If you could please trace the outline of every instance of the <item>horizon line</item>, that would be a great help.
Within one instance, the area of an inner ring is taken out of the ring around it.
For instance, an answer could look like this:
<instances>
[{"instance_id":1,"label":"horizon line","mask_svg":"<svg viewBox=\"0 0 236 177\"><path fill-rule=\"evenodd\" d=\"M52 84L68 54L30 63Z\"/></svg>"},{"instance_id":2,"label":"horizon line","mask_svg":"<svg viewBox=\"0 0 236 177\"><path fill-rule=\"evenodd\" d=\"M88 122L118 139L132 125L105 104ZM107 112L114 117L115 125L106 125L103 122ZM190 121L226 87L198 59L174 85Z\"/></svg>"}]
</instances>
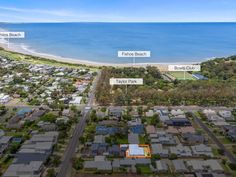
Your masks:
<instances>
[{"instance_id":1,"label":"horizon line","mask_svg":"<svg viewBox=\"0 0 236 177\"><path fill-rule=\"evenodd\" d=\"M159 21L154 22L152 21L148 22L144 21L123 21L125 22L119 21L70 21L72 22L68 21L56 21L46 22L48 21L42 22L44 21L40 22L41 21L37 22L33 22L33 21L31 22L0 22L0 24L4 24L2 23L9 24L21 24L38 23L236 23L236 21L225 21L227 22L223 21L165 21L167 22Z\"/></svg>"}]
</instances>

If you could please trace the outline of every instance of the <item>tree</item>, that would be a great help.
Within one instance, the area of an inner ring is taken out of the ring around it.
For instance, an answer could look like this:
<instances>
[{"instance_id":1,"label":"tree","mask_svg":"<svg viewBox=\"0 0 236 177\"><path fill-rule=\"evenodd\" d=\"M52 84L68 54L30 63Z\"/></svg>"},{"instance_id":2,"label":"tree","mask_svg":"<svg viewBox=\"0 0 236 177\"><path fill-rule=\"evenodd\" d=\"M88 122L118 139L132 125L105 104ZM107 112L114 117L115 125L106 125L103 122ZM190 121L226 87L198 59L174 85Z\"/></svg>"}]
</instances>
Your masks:
<instances>
[{"instance_id":1,"label":"tree","mask_svg":"<svg viewBox=\"0 0 236 177\"><path fill-rule=\"evenodd\" d=\"M143 114L143 107L141 106L140 105L137 109L139 116L142 116Z\"/></svg>"},{"instance_id":2,"label":"tree","mask_svg":"<svg viewBox=\"0 0 236 177\"><path fill-rule=\"evenodd\" d=\"M96 110L92 110L91 115L90 113L90 118L92 122L97 122L98 120L98 118L96 114Z\"/></svg>"},{"instance_id":3,"label":"tree","mask_svg":"<svg viewBox=\"0 0 236 177\"><path fill-rule=\"evenodd\" d=\"M218 153L223 156L224 154L224 150L222 149L217 149Z\"/></svg>"},{"instance_id":4,"label":"tree","mask_svg":"<svg viewBox=\"0 0 236 177\"><path fill-rule=\"evenodd\" d=\"M47 170L47 174L46 177L55 177L56 176L54 168L50 168Z\"/></svg>"},{"instance_id":5,"label":"tree","mask_svg":"<svg viewBox=\"0 0 236 177\"><path fill-rule=\"evenodd\" d=\"M170 160L174 160L178 158L176 154L172 153L173 154L170 154L169 158Z\"/></svg>"},{"instance_id":6,"label":"tree","mask_svg":"<svg viewBox=\"0 0 236 177\"><path fill-rule=\"evenodd\" d=\"M15 154L20 147L20 143L13 143L10 147L9 151L10 151L11 154Z\"/></svg>"},{"instance_id":7,"label":"tree","mask_svg":"<svg viewBox=\"0 0 236 177\"><path fill-rule=\"evenodd\" d=\"M159 124L160 120L159 119L159 115L158 114L154 114L151 118L150 124L154 126L157 126Z\"/></svg>"},{"instance_id":8,"label":"tree","mask_svg":"<svg viewBox=\"0 0 236 177\"><path fill-rule=\"evenodd\" d=\"M51 113L46 113L48 114L43 115L41 118L42 121L47 122L55 123L56 121L57 116L55 114Z\"/></svg>"},{"instance_id":9,"label":"tree","mask_svg":"<svg viewBox=\"0 0 236 177\"><path fill-rule=\"evenodd\" d=\"M61 162L60 158L61 160L61 157L57 155L54 155L53 158L52 162L55 167L58 167Z\"/></svg>"},{"instance_id":10,"label":"tree","mask_svg":"<svg viewBox=\"0 0 236 177\"><path fill-rule=\"evenodd\" d=\"M83 159L81 158L74 158L72 162L72 165L74 169L79 170L83 168Z\"/></svg>"}]
</instances>

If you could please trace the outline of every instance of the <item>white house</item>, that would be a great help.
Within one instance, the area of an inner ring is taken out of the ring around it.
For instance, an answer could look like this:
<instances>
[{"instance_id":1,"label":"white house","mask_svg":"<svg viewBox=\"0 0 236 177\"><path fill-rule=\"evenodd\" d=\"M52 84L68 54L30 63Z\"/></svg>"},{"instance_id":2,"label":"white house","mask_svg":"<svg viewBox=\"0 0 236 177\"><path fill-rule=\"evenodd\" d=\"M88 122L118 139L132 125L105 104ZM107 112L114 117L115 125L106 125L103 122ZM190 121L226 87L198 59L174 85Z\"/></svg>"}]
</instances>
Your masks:
<instances>
[{"instance_id":1,"label":"white house","mask_svg":"<svg viewBox=\"0 0 236 177\"><path fill-rule=\"evenodd\" d=\"M82 98L81 96L76 96L78 97L74 97L72 101L69 102L69 104L76 105L80 105Z\"/></svg>"},{"instance_id":2,"label":"white house","mask_svg":"<svg viewBox=\"0 0 236 177\"><path fill-rule=\"evenodd\" d=\"M0 104L4 104L9 102L10 100L10 96L8 95L0 94Z\"/></svg>"}]
</instances>

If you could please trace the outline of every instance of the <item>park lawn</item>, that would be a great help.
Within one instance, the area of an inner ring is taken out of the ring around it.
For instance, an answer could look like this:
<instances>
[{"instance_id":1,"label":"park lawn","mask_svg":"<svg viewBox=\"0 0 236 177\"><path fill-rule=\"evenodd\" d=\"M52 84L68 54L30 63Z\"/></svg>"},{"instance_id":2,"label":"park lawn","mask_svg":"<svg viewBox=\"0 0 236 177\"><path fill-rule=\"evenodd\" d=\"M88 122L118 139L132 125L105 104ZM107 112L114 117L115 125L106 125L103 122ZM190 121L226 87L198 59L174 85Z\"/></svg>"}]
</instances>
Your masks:
<instances>
[{"instance_id":1,"label":"park lawn","mask_svg":"<svg viewBox=\"0 0 236 177\"><path fill-rule=\"evenodd\" d=\"M174 71L173 72L169 72L169 74L176 78L178 80L184 80L184 72ZM195 80L197 79L193 77L190 73L186 72L185 71L185 76L186 80Z\"/></svg>"}]
</instances>

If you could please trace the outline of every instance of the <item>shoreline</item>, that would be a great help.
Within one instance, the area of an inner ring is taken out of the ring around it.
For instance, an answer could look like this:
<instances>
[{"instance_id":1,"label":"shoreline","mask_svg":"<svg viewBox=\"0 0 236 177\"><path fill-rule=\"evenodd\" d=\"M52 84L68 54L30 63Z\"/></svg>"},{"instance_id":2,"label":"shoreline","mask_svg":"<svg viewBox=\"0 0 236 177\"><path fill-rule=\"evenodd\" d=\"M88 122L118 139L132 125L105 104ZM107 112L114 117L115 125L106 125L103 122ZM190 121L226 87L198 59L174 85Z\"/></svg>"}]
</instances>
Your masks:
<instances>
[{"instance_id":1,"label":"shoreline","mask_svg":"<svg viewBox=\"0 0 236 177\"><path fill-rule=\"evenodd\" d=\"M216 58L216 57L209 58L198 62L177 62L157 63L134 63L136 64L130 63L120 64L114 63L110 63L96 62L85 60L72 58L62 57L54 55L42 53L37 52L28 48L28 47L23 44L19 45L17 45L14 43L10 43L9 47L8 49L7 41L3 39L0 39L0 47L1 47L5 50L10 52L14 52L22 54L35 56L56 61L61 62L72 64L79 64L94 67L110 66L117 67L132 67L130 66L137 67L156 66L159 70L164 71L166 71L168 66L168 65L175 64L199 64L205 61Z\"/></svg>"}]
</instances>

